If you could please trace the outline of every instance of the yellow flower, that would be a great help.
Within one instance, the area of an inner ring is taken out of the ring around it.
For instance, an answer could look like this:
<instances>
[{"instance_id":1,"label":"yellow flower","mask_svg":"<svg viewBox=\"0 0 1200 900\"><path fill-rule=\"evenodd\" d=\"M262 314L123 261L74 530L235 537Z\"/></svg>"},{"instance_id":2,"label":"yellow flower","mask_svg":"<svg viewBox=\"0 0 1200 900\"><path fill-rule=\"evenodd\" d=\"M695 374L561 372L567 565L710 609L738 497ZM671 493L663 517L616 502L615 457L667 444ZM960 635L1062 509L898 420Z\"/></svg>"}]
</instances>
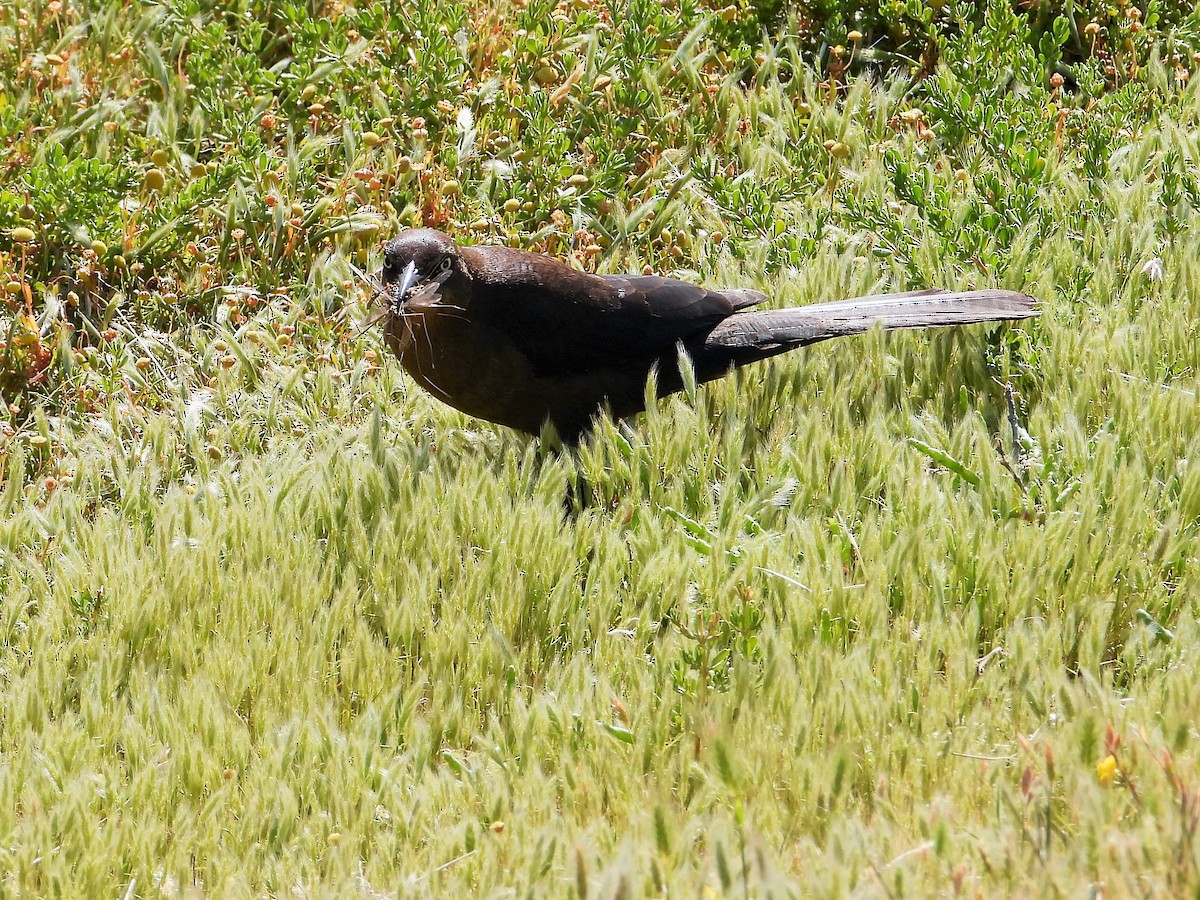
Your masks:
<instances>
[{"instance_id":1,"label":"yellow flower","mask_svg":"<svg viewBox=\"0 0 1200 900\"><path fill-rule=\"evenodd\" d=\"M1110 754L1096 765L1097 778L1102 785L1106 786L1111 786L1118 771L1118 767L1117 762L1114 756Z\"/></svg>"}]
</instances>

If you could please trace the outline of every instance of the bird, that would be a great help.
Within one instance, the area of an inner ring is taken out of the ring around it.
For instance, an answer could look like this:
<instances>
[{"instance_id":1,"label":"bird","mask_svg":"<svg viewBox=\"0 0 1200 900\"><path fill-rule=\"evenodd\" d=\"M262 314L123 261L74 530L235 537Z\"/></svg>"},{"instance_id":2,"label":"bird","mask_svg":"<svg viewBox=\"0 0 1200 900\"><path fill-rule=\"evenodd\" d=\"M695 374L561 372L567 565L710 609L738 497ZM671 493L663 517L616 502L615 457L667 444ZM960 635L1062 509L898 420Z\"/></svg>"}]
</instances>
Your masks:
<instances>
[{"instance_id":1,"label":"bird","mask_svg":"<svg viewBox=\"0 0 1200 900\"><path fill-rule=\"evenodd\" d=\"M438 229L417 228L403 231L384 245L382 266L375 278L382 304L368 322L382 320L384 341L411 377L434 397L467 414L537 436L550 424L564 444L575 444L590 432L598 415L606 409L617 420L645 410L647 379L655 374L658 397L685 388L678 361L681 350L690 360L696 384L720 378L736 368L830 338L864 333L877 325L889 330L1025 319L1038 314L1035 298L1009 290L927 290L884 294L782 309L755 309L768 300L766 294L746 288L712 289L658 275L601 275L582 272L549 256L502 246L461 246Z\"/></svg>"}]
</instances>

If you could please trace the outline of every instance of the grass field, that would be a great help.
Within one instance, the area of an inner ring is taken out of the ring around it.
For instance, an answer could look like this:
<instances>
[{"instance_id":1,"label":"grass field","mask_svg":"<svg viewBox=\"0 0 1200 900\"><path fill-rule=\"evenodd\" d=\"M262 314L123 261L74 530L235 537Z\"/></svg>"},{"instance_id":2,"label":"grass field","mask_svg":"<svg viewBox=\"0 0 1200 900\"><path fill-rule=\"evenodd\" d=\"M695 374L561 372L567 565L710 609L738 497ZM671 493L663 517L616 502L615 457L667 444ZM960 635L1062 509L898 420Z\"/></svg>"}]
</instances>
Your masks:
<instances>
[{"instance_id":1,"label":"grass field","mask_svg":"<svg viewBox=\"0 0 1200 900\"><path fill-rule=\"evenodd\" d=\"M824 45L799 11L667 3L211 4L21 3L0 6L0 391L0 892L5 896L1180 896L1196 894L1200 816L1199 568L1200 120L1188 17L1128 4L1041 24L1003 6L939 7L921 59L875 33ZM360 321L368 299L346 263L374 268L382 238L409 224L435 224L461 240L539 248L597 271L653 271L713 284L755 287L785 306L889 289L1001 285L1041 297L1042 317L1019 325L869 336L822 344L667 400L626 425L606 421L574 456L449 410L418 390ZM582 478L586 497L564 516L564 493Z\"/></svg>"}]
</instances>

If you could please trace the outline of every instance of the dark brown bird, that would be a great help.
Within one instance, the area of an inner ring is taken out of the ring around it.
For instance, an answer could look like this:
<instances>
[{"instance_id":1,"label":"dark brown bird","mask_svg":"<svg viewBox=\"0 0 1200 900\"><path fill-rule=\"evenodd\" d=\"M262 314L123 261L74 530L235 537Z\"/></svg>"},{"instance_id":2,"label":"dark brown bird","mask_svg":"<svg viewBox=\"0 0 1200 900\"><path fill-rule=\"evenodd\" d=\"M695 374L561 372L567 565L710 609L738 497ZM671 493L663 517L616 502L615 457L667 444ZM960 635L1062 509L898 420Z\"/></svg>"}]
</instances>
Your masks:
<instances>
[{"instance_id":1,"label":"dark brown bird","mask_svg":"<svg viewBox=\"0 0 1200 900\"><path fill-rule=\"evenodd\" d=\"M646 378L656 369L659 396L682 389L677 363L680 346L690 357L698 383L718 378L735 368L826 339L865 332L878 323L888 329L959 325L1036 316L1033 297L1007 290L924 291L883 295L781 310L750 310L768 298L748 289L712 290L660 276L592 276L545 256L503 247L459 247L441 231L421 229L404 232L386 245L382 270L384 335L388 345L414 379L437 398L466 413L536 435L548 421L566 442L577 440L606 405L618 419L644 410Z\"/></svg>"}]
</instances>

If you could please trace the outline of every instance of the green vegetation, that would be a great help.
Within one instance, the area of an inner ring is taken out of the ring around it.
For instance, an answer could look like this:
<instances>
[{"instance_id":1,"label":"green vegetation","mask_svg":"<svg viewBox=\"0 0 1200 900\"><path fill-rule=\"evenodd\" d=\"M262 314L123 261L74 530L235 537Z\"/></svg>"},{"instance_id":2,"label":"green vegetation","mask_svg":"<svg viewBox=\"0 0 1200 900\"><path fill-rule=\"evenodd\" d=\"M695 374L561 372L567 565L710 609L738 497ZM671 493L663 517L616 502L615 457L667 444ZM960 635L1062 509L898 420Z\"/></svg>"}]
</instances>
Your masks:
<instances>
[{"instance_id":1,"label":"green vegetation","mask_svg":"<svg viewBox=\"0 0 1200 900\"><path fill-rule=\"evenodd\" d=\"M1197 21L1179 7L1042 3L1032 12L988 4L698 5L692 0L503 4L51 3L0 5L0 593L0 889L6 896L415 895L1185 895L1197 891L1200 463L1200 234L1200 103L1194 83ZM627 427L606 422L573 458L449 410L417 390L359 322L369 300L349 264L373 268L382 237L420 222L475 240L547 250L599 271L643 269L765 291L785 305L892 289L1002 285L1042 297L1044 316L1023 326L867 337L817 346L666 401ZM583 478L581 502L564 518L563 495Z\"/></svg>"}]
</instances>

